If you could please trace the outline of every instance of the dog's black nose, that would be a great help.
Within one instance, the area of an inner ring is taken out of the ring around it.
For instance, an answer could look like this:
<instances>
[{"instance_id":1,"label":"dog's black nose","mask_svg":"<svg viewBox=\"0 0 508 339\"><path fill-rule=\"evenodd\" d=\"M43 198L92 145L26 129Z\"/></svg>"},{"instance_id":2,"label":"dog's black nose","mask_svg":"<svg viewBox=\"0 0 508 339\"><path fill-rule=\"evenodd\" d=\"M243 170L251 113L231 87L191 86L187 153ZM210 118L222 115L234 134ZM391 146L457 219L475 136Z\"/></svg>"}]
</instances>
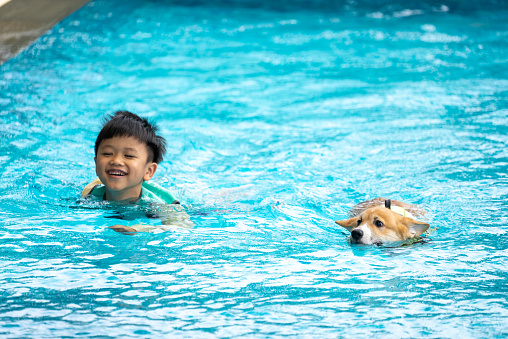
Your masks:
<instances>
[{"instance_id":1,"label":"dog's black nose","mask_svg":"<svg viewBox=\"0 0 508 339\"><path fill-rule=\"evenodd\" d=\"M358 240L362 238L363 236L363 231L359 229L354 229L351 233L351 237L356 240Z\"/></svg>"}]
</instances>

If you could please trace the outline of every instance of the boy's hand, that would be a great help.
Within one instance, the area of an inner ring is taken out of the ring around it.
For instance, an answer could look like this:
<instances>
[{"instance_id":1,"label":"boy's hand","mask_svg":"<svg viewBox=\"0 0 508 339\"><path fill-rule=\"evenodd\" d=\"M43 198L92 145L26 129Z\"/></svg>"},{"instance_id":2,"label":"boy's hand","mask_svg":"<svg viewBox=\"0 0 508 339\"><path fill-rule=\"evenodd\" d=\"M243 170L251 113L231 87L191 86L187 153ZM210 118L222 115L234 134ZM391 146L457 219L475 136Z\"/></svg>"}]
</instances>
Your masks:
<instances>
[{"instance_id":1,"label":"boy's hand","mask_svg":"<svg viewBox=\"0 0 508 339\"><path fill-rule=\"evenodd\" d=\"M133 228L127 226L121 225L115 225L107 227L111 229L112 229L117 232L124 233L132 235L132 234L129 233L136 233L137 231Z\"/></svg>"}]
</instances>

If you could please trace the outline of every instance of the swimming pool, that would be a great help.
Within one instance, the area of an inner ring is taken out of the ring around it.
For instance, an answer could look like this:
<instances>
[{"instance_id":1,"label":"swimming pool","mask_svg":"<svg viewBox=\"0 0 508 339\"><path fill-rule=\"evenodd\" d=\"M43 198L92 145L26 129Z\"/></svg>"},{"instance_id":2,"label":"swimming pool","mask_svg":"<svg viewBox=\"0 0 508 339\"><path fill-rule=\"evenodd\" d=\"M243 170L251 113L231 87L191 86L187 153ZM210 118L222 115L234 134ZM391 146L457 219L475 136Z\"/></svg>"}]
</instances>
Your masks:
<instances>
[{"instance_id":1,"label":"swimming pool","mask_svg":"<svg viewBox=\"0 0 508 339\"><path fill-rule=\"evenodd\" d=\"M213 5L180 1L94 1L63 21L17 57L0 66L0 268L0 334L4 337L135 337L347 337L505 337L508 333L507 269L508 69L508 11L501 6L472 7L456 2L442 4L414 2L281 2L223 1ZM83 186L94 178L93 146L103 115L123 108L154 119L169 142L169 152L153 180L172 190L187 207L196 227L157 234L121 235L105 228L115 222L108 209L85 208L76 201ZM425 243L404 247L350 246L346 233L332 222L344 218L352 205L378 195L416 203L427 209L434 230Z\"/></svg>"}]
</instances>

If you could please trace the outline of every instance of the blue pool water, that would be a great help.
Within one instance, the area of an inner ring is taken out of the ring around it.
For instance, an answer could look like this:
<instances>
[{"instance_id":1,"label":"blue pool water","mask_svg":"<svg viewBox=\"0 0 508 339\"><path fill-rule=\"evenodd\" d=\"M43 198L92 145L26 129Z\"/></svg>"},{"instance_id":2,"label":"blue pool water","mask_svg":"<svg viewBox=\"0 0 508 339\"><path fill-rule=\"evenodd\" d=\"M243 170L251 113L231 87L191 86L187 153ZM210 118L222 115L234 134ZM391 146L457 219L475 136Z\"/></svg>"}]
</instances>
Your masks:
<instances>
[{"instance_id":1,"label":"blue pool water","mask_svg":"<svg viewBox=\"0 0 508 339\"><path fill-rule=\"evenodd\" d=\"M429 2L225 1L209 4L200 1L93 1L66 19L15 58L0 66L0 337L170 337L261 338L306 337L313 338L364 337L500 338L508 336L508 184L508 9L502 4L459 1ZM185 205L196 226L192 229L176 228L160 234L121 235L105 227L117 223L108 208L90 208L77 202L82 187L94 178L93 146L103 116L123 108L155 120L169 143L169 153L152 180L172 190ZM424 206L433 229L426 242L404 247L350 246L347 234L332 222L346 217L352 205L379 195Z\"/></svg>"}]
</instances>

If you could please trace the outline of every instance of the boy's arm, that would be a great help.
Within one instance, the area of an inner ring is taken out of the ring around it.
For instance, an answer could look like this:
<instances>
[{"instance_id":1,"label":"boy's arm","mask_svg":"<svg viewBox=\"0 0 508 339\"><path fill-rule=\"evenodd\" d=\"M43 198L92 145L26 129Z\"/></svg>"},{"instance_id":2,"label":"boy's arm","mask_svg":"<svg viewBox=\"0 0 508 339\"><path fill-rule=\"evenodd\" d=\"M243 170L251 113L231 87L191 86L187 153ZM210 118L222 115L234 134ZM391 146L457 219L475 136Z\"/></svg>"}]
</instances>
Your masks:
<instances>
[{"instance_id":1,"label":"boy's arm","mask_svg":"<svg viewBox=\"0 0 508 339\"><path fill-rule=\"evenodd\" d=\"M153 225L140 223L132 226L118 225L109 226L108 228L112 229L117 232L128 234L132 234L138 232L148 232L167 231L169 228L164 226L173 226L187 228L192 228L195 224L190 220L190 216L185 211L182 205L171 204L173 205L166 205L158 211L159 218L161 219L161 225Z\"/></svg>"},{"instance_id":2,"label":"boy's arm","mask_svg":"<svg viewBox=\"0 0 508 339\"><path fill-rule=\"evenodd\" d=\"M179 204L170 204L172 205L167 205L158 213L162 223L162 225L168 225L186 228L193 228L194 224L190 218L189 214L185 210L183 206Z\"/></svg>"},{"instance_id":3,"label":"boy's arm","mask_svg":"<svg viewBox=\"0 0 508 339\"><path fill-rule=\"evenodd\" d=\"M108 228L112 229L117 232L133 235L131 234L134 233L138 232L137 230L133 228L128 226L122 225L116 224L118 225L109 226Z\"/></svg>"},{"instance_id":4,"label":"boy's arm","mask_svg":"<svg viewBox=\"0 0 508 339\"><path fill-rule=\"evenodd\" d=\"M99 178L96 178L95 180L85 186L81 194L81 198L84 198L88 196L92 192L95 187L102 184L102 183Z\"/></svg>"},{"instance_id":5,"label":"boy's arm","mask_svg":"<svg viewBox=\"0 0 508 339\"><path fill-rule=\"evenodd\" d=\"M145 232L149 233L154 231L157 230L161 230L166 231L161 226L157 225L144 224L140 223L135 225L129 226L117 224L118 225L109 226L108 228L112 229L117 232L131 235L134 233L141 232Z\"/></svg>"}]
</instances>

